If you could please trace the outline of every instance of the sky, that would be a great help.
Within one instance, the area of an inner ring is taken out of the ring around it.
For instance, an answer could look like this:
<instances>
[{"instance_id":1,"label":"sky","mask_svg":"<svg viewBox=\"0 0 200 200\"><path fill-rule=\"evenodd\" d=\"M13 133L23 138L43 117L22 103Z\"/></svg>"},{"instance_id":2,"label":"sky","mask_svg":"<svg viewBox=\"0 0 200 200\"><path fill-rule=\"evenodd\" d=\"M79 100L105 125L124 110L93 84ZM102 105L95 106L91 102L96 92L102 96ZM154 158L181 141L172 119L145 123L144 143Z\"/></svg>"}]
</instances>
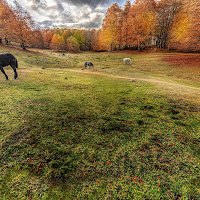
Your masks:
<instances>
[{"instance_id":1,"label":"sky","mask_svg":"<svg viewBox=\"0 0 200 200\"><path fill-rule=\"evenodd\" d=\"M53 28L58 28L81 29L97 29L101 28L102 23L107 9L109 7L114 3L118 3L122 8L127 0L17 0L30 14L36 23L38 27L42 29ZM12 4L13 0L7 0L8 4Z\"/></svg>"}]
</instances>

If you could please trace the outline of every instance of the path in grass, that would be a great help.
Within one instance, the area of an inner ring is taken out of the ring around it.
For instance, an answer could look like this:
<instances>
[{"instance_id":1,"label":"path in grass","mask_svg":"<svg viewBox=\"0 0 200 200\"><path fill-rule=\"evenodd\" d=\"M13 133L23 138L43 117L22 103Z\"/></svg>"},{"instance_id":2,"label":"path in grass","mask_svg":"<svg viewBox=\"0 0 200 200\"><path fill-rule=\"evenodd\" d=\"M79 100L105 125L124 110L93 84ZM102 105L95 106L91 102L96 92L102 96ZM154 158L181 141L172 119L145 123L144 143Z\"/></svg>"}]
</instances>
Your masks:
<instances>
[{"instance_id":1,"label":"path in grass","mask_svg":"<svg viewBox=\"0 0 200 200\"><path fill-rule=\"evenodd\" d=\"M154 84L158 87L156 89L164 94L166 93L172 97L180 99L184 99L190 102L198 104L200 103L200 87L198 83L199 77L199 71L197 65L191 66L190 67L170 65L168 62L167 64L168 58L180 56L193 59L193 55L189 55L166 52L166 54L161 53L151 54L147 52L142 54L138 54L138 52L132 52L124 51L124 52L103 54L99 53L99 54L93 52L92 54L84 53L76 54L72 54L70 59L76 62L76 68L70 69L62 69L64 70L87 74L94 75L104 76L112 78L141 81ZM95 63L96 68L94 71L77 69L79 67L86 61L88 61L88 59L92 59ZM122 57L129 52L129 56L134 60L134 64L125 66L120 64ZM40 51L49 56L60 56L59 53L55 53L51 54L47 51ZM69 61L69 59L62 56L60 58L64 60ZM95 70L98 69L98 71Z\"/></svg>"},{"instance_id":2,"label":"path in grass","mask_svg":"<svg viewBox=\"0 0 200 200\"><path fill-rule=\"evenodd\" d=\"M105 76L109 77L114 78L126 79L131 81L131 80L135 81L134 80L147 82L155 84L161 89L167 90L171 95L175 95L179 97L180 98L186 99L195 103L200 103L200 88L195 87L181 84L176 82L173 82L168 80L164 80L163 79L164 78L157 78L149 76L148 78L128 77L116 75L107 74L100 72L94 71L78 70L70 69L70 71L88 74L98 75L101 76Z\"/></svg>"}]
</instances>

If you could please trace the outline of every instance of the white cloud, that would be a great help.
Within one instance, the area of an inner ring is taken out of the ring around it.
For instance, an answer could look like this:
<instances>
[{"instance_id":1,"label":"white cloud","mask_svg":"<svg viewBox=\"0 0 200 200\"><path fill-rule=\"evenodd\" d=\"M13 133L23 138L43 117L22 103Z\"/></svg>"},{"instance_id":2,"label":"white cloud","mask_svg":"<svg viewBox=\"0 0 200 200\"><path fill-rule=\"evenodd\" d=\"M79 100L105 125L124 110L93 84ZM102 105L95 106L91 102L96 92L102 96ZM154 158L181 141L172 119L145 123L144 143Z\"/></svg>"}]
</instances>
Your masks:
<instances>
[{"instance_id":1,"label":"white cloud","mask_svg":"<svg viewBox=\"0 0 200 200\"><path fill-rule=\"evenodd\" d=\"M33 19L38 25L41 28L54 28L58 27L75 28L100 28L106 11L108 6L108 2L111 2L111 0L98 0L94 1L88 0L17 0L31 15ZM12 0L7 0L9 4L12 3Z\"/></svg>"}]
</instances>

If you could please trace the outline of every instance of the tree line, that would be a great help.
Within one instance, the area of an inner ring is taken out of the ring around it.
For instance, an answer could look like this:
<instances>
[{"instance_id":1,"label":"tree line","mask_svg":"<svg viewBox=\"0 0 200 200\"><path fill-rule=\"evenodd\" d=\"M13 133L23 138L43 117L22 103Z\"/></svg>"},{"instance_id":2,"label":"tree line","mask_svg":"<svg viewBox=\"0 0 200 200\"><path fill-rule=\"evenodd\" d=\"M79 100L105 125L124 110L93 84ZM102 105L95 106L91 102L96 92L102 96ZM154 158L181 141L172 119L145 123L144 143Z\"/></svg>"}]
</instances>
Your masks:
<instances>
[{"instance_id":1,"label":"tree line","mask_svg":"<svg viewBox=\"0 0 200 200\"><path fill-rule=\"evenodd\" d=\"M66 29L68 28L41 30L35 28L35 24L30 15L16 0L14 2L14 6L9 6L5 0L0 0L0 37L5 38L8 44L10 40L12 44L18 45L23 48L30 47L48 48L58 50L68 50L77 52L81 50L112 51L119 49L126 49L131 48L139 50L150 47L155 47L163 49L173 49L185 51L200 51L200 22L199 18L200 14L200 0L136 0L132 3L128 0L126 2L123 9L116 2L107 9L101 29L97 30L84 30Z\"/></svg>"},{"instance_id":2,"label":"tree line","mask_svg":"<svg viewBox=\"0 0 200 200\"><path fill-rule=\"evenodd\" d=\"M127 0L123 10L115 2L107 11L101 29L97 31L96 44L94 49L103 49L107 50L122 49L131 47L139 50L151 46L162 48L196 51L200 51L200 0L161 0L157 1L153 0L135 0L133 4Z\"/></svg>"},{"instance_id":3,"label":"tree line","mask_svg":"<svg viewBox=\"0 0 200 200\"><path fill-rule=\"evenodd\" d=\"M36 28L35 29L35 24L30 15L16 0L14 2L14 6L9 6L7 2L4 0L0 0L0 36L3 41L5 39L6 44L9 44L21 46L24 50L27 47L42 47L43 45L42 35L40 30Z\"/></svg>"}]
</instances>

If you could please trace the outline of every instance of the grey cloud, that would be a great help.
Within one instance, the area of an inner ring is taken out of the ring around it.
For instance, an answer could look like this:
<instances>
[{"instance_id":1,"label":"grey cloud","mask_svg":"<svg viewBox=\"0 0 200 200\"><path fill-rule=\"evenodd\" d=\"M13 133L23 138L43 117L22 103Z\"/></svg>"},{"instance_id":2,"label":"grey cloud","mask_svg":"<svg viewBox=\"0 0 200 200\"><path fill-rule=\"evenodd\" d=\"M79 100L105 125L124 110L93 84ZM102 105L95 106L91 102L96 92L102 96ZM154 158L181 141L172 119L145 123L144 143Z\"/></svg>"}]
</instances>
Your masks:
<instances>
[{"instance_id":1,"label":"grey cloud","mask_svg":"<svg viewBox=\"0 0 200 200\"><path fill-rule=\"evenodd\" d=\"M37 26L44 28L42 29L47 29L51 27L53 25L53 21L51 20L45 20L41 22L37 22Z\"/></svg>"},{"instance_id":2,"label":"grey cloud","mask_svg":"<svg viewBox=\"0 0 200 200\"><path fill-rule=\"evenodd\" d=\"M53 0L53 4L49 4L47 0L29 0L30 4L29 9L35 11L33 12L37 13L37 17L36 21L38 21L37 25L43 29L46 28L55 28L60 27L83 29L96 28L100 28L101 24L102 24L103 18L108 6L114 1L112 0ZM43 17L45 20L41 21Z\"/></svg>"},{"instance_id":3,"label":"grey cloud","mask_svg":"<svg viewBox=\"0 0 200 200\"><path fill-rule=\"evenodd\" d=\"M78 27L78 29L95 29L100 28L100 27L102 20L102 16L98 15L97 15L95 19L91 21L86 22L78 24L76 27Z\"/></svg>"},{"instance_id":4,"label":"grey cloud","mask_svg":"<svg viewBox=\"0 0 200 200\"><path fill-rule=\"evenodd\" d=\"M47 2L44 0L31 0L32 4L30 7L32 9L37 11L38 10L41 8L42 9L46 9L47 5Z\"/></svg>"},{"instance_id":5,"label":"grey cloud","mask_svg":"<svg viewBox=\"0 0 200 200\"><path fill-rule=\"evenodd\" d=\"M65 11L65 10L62 4L58 1L57 4L57 9L61 12Z\"/></svg>"},{"instance_id":6,"label":"grey cloud","mask_svg":"<svg viewBox=\"0 0 200 200\"><path fill-rule=\"evenodd\" d=\"M93 8L100 4L109 4L113 1L109 0L62 0L62 1L70 4L73 5L79 6L84 5L88 5ZM58 1L60 0L56 0Z\"/></svg>"},{"instance_id":7,"label":"grey cloud","mask_svg":"<svg viewBox=\"0 0 200 200\"><path fill-rule=\"evenodd\" d=\"M58 28L64 28L81 29L95 29L100 28L100 26L102 22L104 16L97 13L95 17L91 20L89 19L85 19L82 21L77 20L79 19L70 18L66 19L50 20L45 20L41 22L37 23L39 24L37 25L43 29L54 28L60 27Z\"/></svg>"}]
</instances>

